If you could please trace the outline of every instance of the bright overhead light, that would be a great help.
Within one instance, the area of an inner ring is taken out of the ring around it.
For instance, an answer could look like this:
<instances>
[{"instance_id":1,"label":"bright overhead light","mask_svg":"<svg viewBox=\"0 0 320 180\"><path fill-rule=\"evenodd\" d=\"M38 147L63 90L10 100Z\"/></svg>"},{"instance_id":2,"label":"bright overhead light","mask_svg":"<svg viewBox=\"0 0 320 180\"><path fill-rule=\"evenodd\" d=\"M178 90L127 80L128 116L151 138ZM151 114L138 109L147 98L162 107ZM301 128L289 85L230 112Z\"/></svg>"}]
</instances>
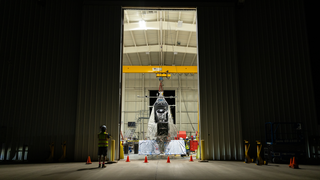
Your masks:
<instances>
[{"instance_id":1,"label":"bright overhead light","mask_svg":"<svg viewBox=\"0 0 320 180\"><path fill-rule=\"evenodd\" d=\"M176 26L181 27L182 27L182 25L183 21L178 21L178 25Z\"/></svg>"},{"instance_id":2,"label":"bright overhead light","mask_svg":"<svg viewBox=\"0 0 320 180\"><path fill-rule=\"evenodd\" d=\"M146 26L146 22L144 20L140 20L139 23L139 24L141 28L145 28Z\"/></svg>"},{"instance_id":3,"label":"bright overhead light","mask_svg":"<svg viewBox=\"0 0 320 180\"><path fill-rule=\"evenodd\" d=\"M179 52L174 52L174 55L177 55L178 53Z\"/></svg>"}]
</instances>

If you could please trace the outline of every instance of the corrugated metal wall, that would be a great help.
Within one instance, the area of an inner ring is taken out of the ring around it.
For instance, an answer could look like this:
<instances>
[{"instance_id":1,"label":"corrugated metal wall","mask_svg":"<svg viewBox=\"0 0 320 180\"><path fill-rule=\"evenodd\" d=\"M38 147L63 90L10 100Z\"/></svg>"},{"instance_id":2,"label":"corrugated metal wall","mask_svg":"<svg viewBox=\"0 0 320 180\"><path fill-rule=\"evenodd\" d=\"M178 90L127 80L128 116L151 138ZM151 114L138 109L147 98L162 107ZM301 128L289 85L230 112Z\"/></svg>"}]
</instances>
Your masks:
<instances>
[{"instance_id":1,"label":"corrugated metal wall","mask_svg":"<svg viewBox=\"0 0 320 180\"><path fill-rule=\"evenodd\" d=\"M5 153L16 150L23 145L29 145L29 160L43 160L48 157L49 149L48 144L53 141L56 143L55 154L58 159L62 153L60 143L67 140L67 158L84 161L89 155L96 159L97 144L96 135L99 131L98 126L106 122L110 133L114 135L118 147L118 136L120 113L120 84L121 26L121 5L127 5L120 2L112 2L119 5L114 7L86 5L82 8L81 1L30 1L0 1L0 51L1 77L0 106L1 146L5 148ZM243 139L247 139L254 144L255 139L264 139L264 122L269 121L301 121L308 135L319 135L319 126L316 121L316 116L312 86L304 12L302 0L262 1L246 0L242 7L222 5L212 6L198 7L199 88L201 113L201 138L207 142L206 151L206 159L230 160L243 158ZM164 6L178 6L182 4L167 1L157 4ZM198 6L199 2L195 2L193 6ZM103 2L106 6L110 2Z\"/></svg>"},{"instance_id":2,"label":"corrugated metal wall","mask_svg":"<svg viewBox=\"0 0 320 180\"><path fill-rule=\"evenodd\" d=\"M318 83L320 74L319 67L319 58L318 47L318 43L320 40L320 33L319 35L320 27L316 22L318 18L318 10L317 1L304 1L305 16L307 29L308 41L309 49L309 53L311 68L313 83L313 87L315 100L316 112L319 112L320 112L320 83ZM318 113L317 117L318 123L319 126L320 124L320 120L319 113Z\"/></svg>"},{"instance_id":3,"label":"corrugated metal wall","mask_svg":"<svg viewBox=\"0 0 320 180\"><path fill-rule=\"evenodd\" d=\"M248 140L255 144L255 140L265 140L264 131L264 122L302 122L302 128L307 131L306 136L313 135L319 135L320 130L317 124L312 83L305 19L303 0L289 0L275 1L263 0L261 1L249 0L245 2L243 7L236 10L237 24L237 36L240 92L241 102L241 112L243 132L243 138Z\"/></svg>"},{"instance_id":4,"label":"corrugated metal wall","mask_svg":"<svg viewBox=\"0 0 320 180\"><path fill-rule=\"evenodd\" d=\"M100 131L99 126L104 124L108 127L107 132L111 134L116 141L116 160L118 156L119 144L120 96L121 90L120 75L122 64L120 58L122 45L121 30L122 26L121 17L121 6L105 6L83 5L83 12L82 35L79 77L79 88L76 127L76 137L75 152L74 156L76 161L85 161L89 155L93 160L97 160L98 146L97 148L98 141L97 136ZM109 148L109 154L111 152Z\"/></svg>"},{"instance_id":5,"label":"corrugated metal wall","mask_svg":"<svg viewBox=\"0 0 320 180\"><path fill-rule=\"evenodd\" d=\"M1 137L0 142L4 150L2 156L8 156L8 159L12 159L18 150L22 150L23 145L28 145L28 160L44 161L49 156L49 142L55 142L55 158L58 159L62 156L61 142L67 141L67 158L72 161L74 149L76 110L77 96L79 47L80 39L80 25L81 7L77 1L34 1L32 0L10 1L5 0L0 2L0 61L1 67L0 72L1 76L0 107L0 115Z\"/></svg>"},{"instance_id":6,"label":"corrugated metal wall","mask_svg":"<svg viewBox=\"0 0 320 180\"><path fill-rule=\"evenodd\" d=\"M197 12L198 38L198 59L200 110L201 132L201 139L205 139L205 159L218 160L237 160L242 159L244 154L242 144L242 125L240 115L239 84L238 86L238 69L235 27L235 14L234 7L198 7Z\"/></svg>"}]
</instances>

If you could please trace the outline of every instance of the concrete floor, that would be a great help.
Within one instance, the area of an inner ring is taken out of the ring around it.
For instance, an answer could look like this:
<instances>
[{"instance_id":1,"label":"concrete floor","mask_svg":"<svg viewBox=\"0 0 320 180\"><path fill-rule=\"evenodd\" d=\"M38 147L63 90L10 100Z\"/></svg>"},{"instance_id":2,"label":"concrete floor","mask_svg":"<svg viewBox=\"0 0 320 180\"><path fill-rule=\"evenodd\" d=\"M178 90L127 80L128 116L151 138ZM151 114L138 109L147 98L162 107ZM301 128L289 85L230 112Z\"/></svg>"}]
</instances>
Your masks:
<instances>
[{"instance_id":1,"label":"concrete floor","mask_svg":"<svg viewBox=\"0 0 320 180\"><path fill-rule=\"evenodd\" d=\"M148 159L157 160L163 159L167 160L168 155L161 154L159 155L147 155L148 157ZM133 154L129 154L130 158L130 160L144 160L146 155ZM189 160L191 158L188 156L181 157L181 155L169 155L170 159L185 159ZM194 154L192 154L194 160L196 157L196 155ZM124 154L125 158L126 158L128 154Z\"/></svg>"},{"instance_id":2,"label":"concrete floor","mask_svg":"<svg viewBox=\"0 0 320 180\"><path fill-rule=\"evenodd\" d=\"M94 162L90 165L85 165L85 163L55 163L33 164L20 164L0 165L0 180L9 179L81 179L137 179L156 179L158 180L163 179L167 180L172 179L190 180L209 179L289 179L320 179L320 166L308 165L300 165L300 169L292 169L284 164L273 164L258 166L252 163L251 164L247 164L237 161L220 161L198 162L196 159L193 163L185 159L172 159L170 163L166 163L166 160L163 159L159 160L149 160L149 163L143 163L143 160L131 160L131 162L126 162L122 159L117 163L107 164L107 168L97 168L98 163Z\"/></svg>"}]
</instances>

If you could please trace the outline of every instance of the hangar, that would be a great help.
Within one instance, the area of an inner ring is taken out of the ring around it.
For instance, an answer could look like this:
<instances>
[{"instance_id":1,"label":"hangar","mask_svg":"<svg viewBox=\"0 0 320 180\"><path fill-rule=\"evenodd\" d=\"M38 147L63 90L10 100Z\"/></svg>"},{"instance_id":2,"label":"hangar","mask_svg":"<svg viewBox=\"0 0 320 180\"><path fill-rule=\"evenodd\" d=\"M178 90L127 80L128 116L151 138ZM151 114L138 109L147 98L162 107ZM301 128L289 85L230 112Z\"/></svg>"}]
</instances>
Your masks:
<instances>
[{"instance_id":1,"label":"hangar","mask_svg":"<svg viewBox=\"0 0 320 180\"><path fill-rule=\"evenodd\" d=\"M199 140L204 140L206 144L203 155L205 160L244 160L244 139L254 144L257 139L266 144L265 122L285 122L301 123L304 133L306 158L319 158L319 153L310 141L314 137L319 137L319 123L317 119L307 33L303 1L243 1L225 0L188 2L178 1L94 1L90 0L78 1L41 1L5 1L1 7L1 66L1 146L1 160L23 160L44 162L48 156L49 144L55 143L55 156L59 157L64 153L59 144L66 142L66 158L71 161L86 161L89 154L96 161L98 127L102 124L106 124L115 141L115 159L119 159L121 132L126 130L122 121L133 122L128 117L132 107L137 111L144 109L135 106L144 106L134 98L141 92L143 96L157 85L152 84L150 74L123 74L123 66L147 66L157 64L163 60L162 65L177 66L197 65L197 74L172 76L172 81L165 79L165 86L182 98L184 92L186 99L176 106L176 124L185 122L177 118L192 113L196 120L199 113ZM145 18L146 26L156 27L160 17L160 12L172 11L163 16L172 18L163 29L163 47L167 51L153 52L152 49L159 49L159 39L155 38L160 30L146 30L136 31L129 11L140 11L140 17L150 15L158 19L149 21ZM169 29L170 24L178 26L179 21L183 21L182 27L191 26L188 31ZM188 102L192 110L178 109ZM182 85L178 86L174 81L181 78ZM188 96L186 91L198 93ZM169 42L169 33L174 37ZM195 109L199 101L199 112ZM126 29L125 24L133 24ZM179 45L175 50L170 48Z\"/></svg>"}]
</instances>

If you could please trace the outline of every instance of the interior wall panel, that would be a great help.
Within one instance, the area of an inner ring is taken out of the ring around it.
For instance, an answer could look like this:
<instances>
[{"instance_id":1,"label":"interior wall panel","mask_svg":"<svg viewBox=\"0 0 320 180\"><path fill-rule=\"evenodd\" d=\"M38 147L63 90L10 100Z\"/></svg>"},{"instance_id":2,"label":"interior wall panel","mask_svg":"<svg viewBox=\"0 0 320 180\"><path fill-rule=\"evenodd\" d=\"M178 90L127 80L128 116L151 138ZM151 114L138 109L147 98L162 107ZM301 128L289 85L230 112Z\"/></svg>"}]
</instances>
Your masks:
<instances>
[{"instance_id":1,"label":"interior wall panel","mask_svg":"<svg viewBox=\"0 0 320 180\"><path fill-rule=\"evenodd\" d=\"M172 76L168 79L164 78L163 85L164 91L169 90L174 90L176 98L175 99L175 106L176 112L175 116L176 126L177 130L187 131L187 136L190 137L190 135L195 135L198 130L198 102L198 79L197 74L193 75L187 75L183 74L179 75L175 74L171 74ZM148 96L150 90L159 90L159 78L156 77L155 74L147 73L146 74L140 73L125 73L123 77L125 79L123 85L124 92L123 93L123 102L121 122L121 130L124 136L129 129L133 129L132 127L128 127L128 122L138 122L139 115L141 117L149 117L149 98L139 98L136 96ZM140 140L143 135L143 125L137 124L134 136L139 137ZM148 126L148 120L144 120L144 130L147 134ZM183 98L180 95L180 87L181 91ZM181 107L181 119L180 116L180 105ZM180 120L181 122L181 129L180 126ZM181 104L179 103L181 98ZM179 83L181 80L181 85ZM192 129L191 123L193 125Z\"/></svg>"},{"instance_id":2,"label":"interior wall panel","mask_svg":"<svg viewBox=\"0 0 320 180\"><path fill-rule=\"evenodd\" d=\"M242 126L240 114L240 105L239 96L238 77L237 62L234 7L230 6L224 7L197 7L197 14L198 36L198 58L199 86L200 108L200 117L201 139L205 141L205 159L218 160L238 160L243 159L242 136Z\"/></svg>"},{"instance_id":3,"label":"interior wall panel","mask_svg":"<svg viewBox=\"0 0 320 180\"><path fill-rule=\"evenodd\" d=\"M79 48L80 38L80 19L78 18L81 14L80 4L76 1L35 1L27 0L25 1L0 1L0 65L0 87L0 115L1 137L0 142L2 150L1 155L1 160L19 160L17 153L22 153L23 146L28 146L28 154L26 159L30 161L45 161L49 156L49 143L54 142L55 146L54 161L57 161L62 155L61 143L66 141L67 149L67 157L69 161L73 159L77 96Z\"/></svg>"},{"instance_id":4,"label":"interior wall panel","mask_svg":"<svg viewBox=\"0 0 320 180\"><path fill-rule=\"evenodd\" d=\"M93 160L97 160L98 146L98 141L97 136L100 131L100 126L104 123L107 127L107 132L111 134L116 143L115 160L119 155L119 130L120 108L120 91L121 87L120 74L121 70L120 68L121 62L120 57L122 44L121 31L121 6L106 6L84 5L83 7L82 36L79 74L78 105L77 110L75 150L74 156L76 161L85 161L89 155ZM108 154L110 155L111 151L110 141Z\"/></svg>"},{"instance_id":5,"label":"interior wall panel","mask_svg":"<svg viewBox=\"0 0 320 180\"><path fill-rule=\"evenodd\" d=\"M319 135L320 130L317 122L315 108L309 55L304 10L304 5L302 0L294 0L272 1L265 0L261 1L248 0L244 3L242 8L237 8L237 41L239 65L239 75L241 106L241 117L243 125L243 138L249 140L253 145L257 139L265 142L265 133L264 126L265 122L302 122L302 127L305 132L305 140L309 136L314 136ZM285 130L290 133L290 127Z\"/></svg>"}]
</instances>

